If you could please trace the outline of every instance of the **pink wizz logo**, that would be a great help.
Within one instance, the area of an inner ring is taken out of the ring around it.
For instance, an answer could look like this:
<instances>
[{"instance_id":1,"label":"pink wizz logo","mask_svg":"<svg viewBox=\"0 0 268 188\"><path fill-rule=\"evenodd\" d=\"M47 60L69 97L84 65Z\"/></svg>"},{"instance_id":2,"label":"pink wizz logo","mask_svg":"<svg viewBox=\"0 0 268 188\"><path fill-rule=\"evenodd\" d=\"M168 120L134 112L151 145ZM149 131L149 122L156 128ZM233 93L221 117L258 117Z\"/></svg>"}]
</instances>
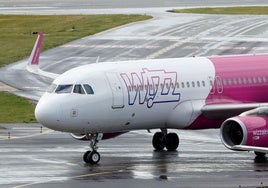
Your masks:
<instances>
[{"instance_id":1,"label":"pink wizz logo","mask_svg":"<svg viewBox=\"0 0 268 188\"><path fill-rule=\"evenodd\" d=\"M146 103L148 108L150 108L156 103L161 103L176 102L180 101L180 96L179 89L177 86L178 83L177 72L168 72L164 70L151 70L144 68L140 71L142 72L122 73L120 75L122 79L123 79L128 92L128 104L131 105L138 104L142 104Z\"/></svg>"}]
</instances>

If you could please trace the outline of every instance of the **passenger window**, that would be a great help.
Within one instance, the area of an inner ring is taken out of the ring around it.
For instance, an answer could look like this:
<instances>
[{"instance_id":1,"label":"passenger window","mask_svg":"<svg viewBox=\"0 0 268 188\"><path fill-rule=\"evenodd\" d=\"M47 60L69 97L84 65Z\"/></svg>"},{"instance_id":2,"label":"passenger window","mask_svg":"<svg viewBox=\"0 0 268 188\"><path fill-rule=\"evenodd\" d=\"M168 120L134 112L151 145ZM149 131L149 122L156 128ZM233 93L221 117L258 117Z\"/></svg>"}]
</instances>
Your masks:
<instances>
[{"instance_id":1,"label":"passenger window","mask_svg":"<svg viewBox=\"0 0 268 188\"><path fill-rule=\"evenodd\" d=\"M251 84L252 84L252 79L250 78L248 78L248 83Z\"/></svg>"},{"instance_id":2,"label":"passenger window","mask_svg":"<svg viewBox=\"0 0 268 188\"><path fill-rule=\"evenodd\" d=\"M243 78L243 83L246 84L247 84L247 79L245 78Z\"/></svg>"},{"instance_id":3,"label":"passenger window","mask_svg":"<svg viewBox=\"0 0 268 188\"><path fill-rule=\"evenodd\" d=\"M209 80L210 84L210 86L213 86L213 81L211 80Z\"/></svg>"},{"instance_id":4,"label":"passenger window","mask_svg":"<svg viewBox=\"0 0 268 188\"><path fill-rule=\"evenodd\" d=\"M223 81L223 85L226 86L227 84L227 82L225 78Z\"/></svg>"},{"instance_id":5,"label":"passenger window","mask_svg":"<svg viewBox=\"0 0 268 188\"><path fill-rule=\"evenodd\" d=\"M256 77L253 77L253 83L256 84L257 82L257 81Z\"/></svg>"},{"instance_id":6,"label":"passenger window","mask_svg":"<svg viewBox=\"0 0 268 188\"><path fill-rule=\"evenodd\" d=\"M266 83L267 81L267 79L264 75L263 77L263 82Z\"/></svg>"},{"instance_id":7,"label":"passenger window","mask_svg":"<svg viewBox=\"0 0 268 188\"><path fill-rule=\"evenodd\" d=\"M232 79L230 77L228 80L228 85L230 85L231 87L232 83Z\"/></svg>"},{"instance_id":8,"label":"passenger window","mask_svg":"<svg viewBox=\"0 0 268 188\"><path fill-rule=\"evenodd\" d=\"M202 81L202 86L205 87L205 81Z\"/></svg>"},{"instance_id":9,"label":"passenger window","mask_svg":"<svg viewBox=\"0 0 268 188\"><path fill-rule=\"evenodd\" d=\"M200 83L201 82L197 81L197 86L200 87Z\"/></svg>"},{"instance_id":10,"label":"passenger window","mask_svg":"<svg viewBox=\"0 0 268 188\"><path fill-rule=\"evenodd\" d=\"M238 78L238 83L241 85L243 83L241 78Z\"/></svg>"},{"instance_id":11,"label":"passenger window","mask_svg":"<svg viewBox=\"0 0 268 188\"><path fill-rule=\"evenodd\" d=\"M260 83L261 85L262 81L261 77L258 77L258 83Z\"/></svg>"},{"instance_id":12,"label":"passenger window","mask_svg":"<svg viewBox=\"0 0 268 188\"><path fill-rule=\"evenodd\" d=\"M58 86L55 91L55 93L71 93L73 86L74 85L69 85L71 84L67 85L58 85Z\"/></svg>"},{"instance_id":13,"label":"passenger window","mask_svg":"<svg viewBox=\"0 0 268 188\"><path fill-rule=\"evenodd\" d=\"M91 86L87 84L85 84L83 85L85 89L87 94L94 94L94 92Z\"/></svg>"},{"instance_id":14,"label":"passenger window","mask_svg":"<svg viewBox=\"0 0 268 188\"><path fill-rule=\"evenodd\" d=\"M238 85L236 84L238 83L236 78L234 78L233 81L234 85Z\"/></svg>"},{"instance_id":15,"label":"passenger window","mask_svg":"<svg viewBox=\"0 0 268 188\"><path fill-rule=\"evenodd\" d=\"M81 94L85 94L85 92L83 88L82 89L82 85L78 84L80 85L75 85L73 91L73 93Z\"/></svg>"},{"instance_id":16,"label":"passenger window","mask_svg":"<svg viewBox=\"0 0 268 188\"><path fill-rule=\"evenodd\" d=\"M190 83L188 82L186 83L188 88L190 87Z\"/></svg>"}]
</instances>

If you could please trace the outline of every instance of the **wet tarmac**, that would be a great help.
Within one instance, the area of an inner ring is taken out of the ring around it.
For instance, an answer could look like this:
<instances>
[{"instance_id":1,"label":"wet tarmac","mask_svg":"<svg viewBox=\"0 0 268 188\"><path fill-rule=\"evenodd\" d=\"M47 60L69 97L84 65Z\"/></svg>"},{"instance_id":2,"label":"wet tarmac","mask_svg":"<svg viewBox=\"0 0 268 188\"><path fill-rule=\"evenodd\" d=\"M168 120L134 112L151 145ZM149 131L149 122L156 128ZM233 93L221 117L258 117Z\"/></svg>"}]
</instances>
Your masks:
<instances>
[{"instance_id":1,"label":"wet tarmac","mask_svg":"<svg viewBox=\"0 0 268 188\"><path fill-rule=\"evenodd\" d=\"M39 124L20 124L16 125L0 125L9 128L5 130L0 130L0 149L1 153L0 158L1 163L0 174L0 187L15 188L20 188L25 187L29 188L58 187L119 187L185 187L259 187L268 185L268 163L266 158L256 159L254 153L242 152L236 152L228 150L221 144L218 130L189 131L176 131L180 136L180 149L176 152L169 152L165 151L159 152L153 151L151 141L153 133L149 133L145 131L134 131L113 139L100 142L99 148L102 158L98 165L88 165L83 162L82 157L83 153L88 149L88 142L75 140L69 134L51 131L45 128L41 129ZM8 137L8 131L10 134L10 140Z\"/></svg>"}]
</instances>

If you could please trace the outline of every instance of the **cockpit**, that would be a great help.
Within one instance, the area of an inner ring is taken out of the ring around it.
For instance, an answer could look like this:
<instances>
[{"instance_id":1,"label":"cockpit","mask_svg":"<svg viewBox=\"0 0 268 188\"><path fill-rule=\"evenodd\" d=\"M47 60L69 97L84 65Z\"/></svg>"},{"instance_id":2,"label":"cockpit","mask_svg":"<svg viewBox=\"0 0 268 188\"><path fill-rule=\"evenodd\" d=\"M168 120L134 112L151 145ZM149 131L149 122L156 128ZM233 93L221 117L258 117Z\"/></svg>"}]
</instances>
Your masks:
<instances>
[{"instance_id":1,"label":"cockpit","mask_svg":"<svg viewBox=\"0 0 268 188\"><path fill-rule=\"evenodd\" d=\"M94 92L92 88L89 84L59 84L61 85L52 84L52 85L48 87L47 92L50 93L65 94L69 93L82 94L86 94L90 95L94 94Z\"/></svg>"}]
</instances>

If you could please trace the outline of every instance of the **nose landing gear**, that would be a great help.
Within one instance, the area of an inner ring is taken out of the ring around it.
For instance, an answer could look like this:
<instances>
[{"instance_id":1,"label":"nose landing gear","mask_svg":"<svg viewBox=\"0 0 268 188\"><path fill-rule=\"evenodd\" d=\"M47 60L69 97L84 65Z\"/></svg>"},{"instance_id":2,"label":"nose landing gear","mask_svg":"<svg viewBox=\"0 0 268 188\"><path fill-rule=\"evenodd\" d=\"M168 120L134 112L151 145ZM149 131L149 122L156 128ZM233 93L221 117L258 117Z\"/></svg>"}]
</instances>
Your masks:
<instances>
[{"instance_id":1,"label":"nose landing gear","mask_svg":"<svg viewBox=\"0 0 268 188\"><path fill-rule=\"evenodd\" d=\"M87 135L87 136L90 141L90 148L92 149L84 153L83 158L84 162L86 163L93 164L97 164L100 160L101 159L100 155L97 151L98 147L97 146L98 141L101 140L102 136L102 134L96 134L92 135Z\"/></svg>"},{"instance_id":2,"label":"nose landing gear","mask_svg":"<svg viewBox=\"0 0 268 188\"><path fill-rule=\"evenodd\" d=\"M152 141L153 147L154 147L156 151L160 151L164 149L166 147L167 150L170 151L174 151L178 148L179 144L179 138L177 134L175 133L167 133L167 131L166 129L162 129L161 132L156 132L153 137Z\"/></svg>"}]
</instances>

